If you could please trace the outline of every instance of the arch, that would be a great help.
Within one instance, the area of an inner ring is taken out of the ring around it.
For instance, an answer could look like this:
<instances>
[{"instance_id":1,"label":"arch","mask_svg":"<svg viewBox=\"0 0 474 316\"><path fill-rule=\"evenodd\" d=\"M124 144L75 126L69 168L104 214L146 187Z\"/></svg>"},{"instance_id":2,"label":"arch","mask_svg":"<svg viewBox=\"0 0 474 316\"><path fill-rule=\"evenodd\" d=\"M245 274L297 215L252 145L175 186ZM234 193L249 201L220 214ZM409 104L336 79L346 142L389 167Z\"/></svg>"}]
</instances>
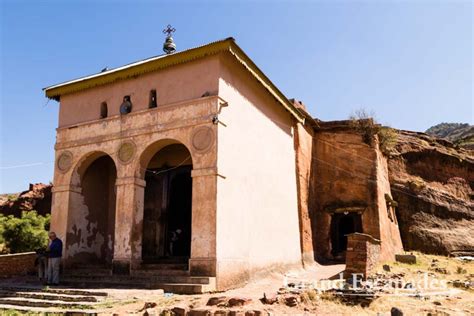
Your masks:
<instances>
[{"instance_id":1,"label":"arch","mask_svg":"<svg viewBox=\"0 0 474 316\"><path fill-rule=\"evenodd\" d=\"M70 200L68 213L67 237L65 246L68 265L85 264L111 264L113 255L116 197L115 183L117 176L117 169L114 161L107 153L96 151L84 155L76 165L71 178L71 185L79 189L70 192Z\"/></svg>"},{"instance_id":2,"label":"arch","mask_svg":"<svg viewBox=\"0 0 474 316\"><path fill-rule=\"evenodd\" d=\"M178 140L169 138L161 139L162 140L155 141L148 145L146 147L143 151L140 156L138 168L136 175L141 179L145 179L145 174L150 162L155 155L161 150L166 147L172 145L180 145L185 148L189 155L189 163L193 166L193 159L192 154L188 147L185 144Z\"/></svg>"},{"instance_id":3,"label":"arch","mask_svg":"<svg viewBox=\"0 0 474 316\"><path fill-rule=\"evenodd\" d=\"M143 206L142 250L141 255L144 262L156 263L162 261L168 262L172 261L183 262L189 259L191 247L192 191L192 184L191 171L193 166L190 152L184 144L172 139L167 139L151 144L143 153L140 158L141 171L146 183L144 191Z\"/></svg>"}]
</instances>

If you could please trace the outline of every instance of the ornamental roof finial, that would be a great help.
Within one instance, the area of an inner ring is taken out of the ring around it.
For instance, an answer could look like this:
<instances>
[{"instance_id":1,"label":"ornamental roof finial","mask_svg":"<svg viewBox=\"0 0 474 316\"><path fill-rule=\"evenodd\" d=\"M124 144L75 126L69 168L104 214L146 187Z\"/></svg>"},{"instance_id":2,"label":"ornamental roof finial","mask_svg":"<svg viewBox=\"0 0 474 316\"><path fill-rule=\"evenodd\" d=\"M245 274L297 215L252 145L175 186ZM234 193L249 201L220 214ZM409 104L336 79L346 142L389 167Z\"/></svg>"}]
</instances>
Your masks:
<instances>
[{"instance_id":1,"label":"ornamental roof finial","mask_svg":"<svg viewBox=\"0 0 474 316\"><path fill-rule=\"evenodd\" d=\"M163 50L166 54L170 54L175 52L176 50L176 44L175 44L171 35L173 33L177 30L170 25L167 25L167 29L166 27L163 31L163 34L167 34L165 42L163 45Z\"/></svg>"}]
</instances>

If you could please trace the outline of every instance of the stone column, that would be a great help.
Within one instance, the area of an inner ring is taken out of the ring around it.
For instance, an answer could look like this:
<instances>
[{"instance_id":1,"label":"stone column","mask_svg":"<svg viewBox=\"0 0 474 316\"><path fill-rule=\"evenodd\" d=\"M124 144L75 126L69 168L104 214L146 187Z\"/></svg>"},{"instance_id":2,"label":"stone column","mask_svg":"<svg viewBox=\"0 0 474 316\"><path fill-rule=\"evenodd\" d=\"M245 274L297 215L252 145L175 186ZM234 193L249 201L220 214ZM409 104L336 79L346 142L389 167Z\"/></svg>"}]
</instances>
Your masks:
<instances>
[{"instance_id":1,"label":"stone column","mask_svg":"<svg viewBox=\"0 0 474 316\"><path fill-rule=\"evenodd\" d=\"M194 276L216 276L216 223L217 189L217 168L203 168L201 169L194 169L191 174L192 178L192 222L191 257L189 261L190 273Z\"/></svg>"},{"instance_id":2,"label":"stone column","mask_svg":"<svg viewBox=\"0 0 474 316\"><path fill-rule=\"evenodd\" d=\"M68 247L67 240L68 226L69 214L69 210L73 208L74 201L76 196L81 196L81 189L79 186L71 185L54 185L52 191L52 198L51 221L50 230L55 232L59 238L63 241L63 257L65 260L65 265L67 265L68 252L67 245Z\"/></svg>"},{"instance_id":3,"label":"stone column","mask_svg":"<svg viewBox=\"0 0 474 316\"><path fill-rule=\"evenodd\" d=\"M115 226L114 242L113 271L114 274L130 274L130 270L135 267L141 260L141 239L143 215L143 210L144 188L147 183L143 180L135 177L123 177L116 180L116 203Z\"/></svg>"}]
</instances>

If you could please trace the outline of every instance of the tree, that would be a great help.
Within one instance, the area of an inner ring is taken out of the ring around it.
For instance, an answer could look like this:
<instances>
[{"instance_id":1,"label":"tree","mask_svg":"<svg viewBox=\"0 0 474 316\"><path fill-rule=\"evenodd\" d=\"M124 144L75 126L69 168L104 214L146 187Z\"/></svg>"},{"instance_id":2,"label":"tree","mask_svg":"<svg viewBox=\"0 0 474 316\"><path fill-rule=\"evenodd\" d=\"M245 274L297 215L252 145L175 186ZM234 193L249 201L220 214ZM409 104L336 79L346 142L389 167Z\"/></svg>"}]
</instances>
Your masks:
<instances>
[{"instance_id":1,"label":"tree","mask_svg":"<svg viewBox=\"0 0 474 316\"><path fill-rule=\"evenodd\" d=\"M3 216L0 219L0 232L6 247L10 253L15 253L33 251L40 248L46 248L48 241L48 234L50 218L50 215L44 216L38 215L36 211L23 211L21 218L16 218L11 215L7 217Z\"/></svg>"}]
</instances>

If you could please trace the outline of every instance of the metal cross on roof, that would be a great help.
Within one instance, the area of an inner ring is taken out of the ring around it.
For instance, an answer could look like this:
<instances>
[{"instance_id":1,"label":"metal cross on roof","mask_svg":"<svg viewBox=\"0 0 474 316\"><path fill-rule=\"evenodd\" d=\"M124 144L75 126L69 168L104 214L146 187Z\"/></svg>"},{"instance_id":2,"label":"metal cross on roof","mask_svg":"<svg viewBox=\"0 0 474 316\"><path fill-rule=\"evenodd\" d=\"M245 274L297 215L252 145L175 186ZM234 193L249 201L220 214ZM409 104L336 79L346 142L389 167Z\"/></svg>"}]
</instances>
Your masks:
<instances>
[{"instance_id":1,"label":"metal cross on roof","mask_svg":"<svg viewBox=\"0 0 474 316\"><path fill-rule=\"evenodd\" d=\"M163 30L163 34L167 34L167 37L171 37L171 34L175 32L177 30L170 25L166 25L168 26Z\"/></svg>"}]
</instances>

